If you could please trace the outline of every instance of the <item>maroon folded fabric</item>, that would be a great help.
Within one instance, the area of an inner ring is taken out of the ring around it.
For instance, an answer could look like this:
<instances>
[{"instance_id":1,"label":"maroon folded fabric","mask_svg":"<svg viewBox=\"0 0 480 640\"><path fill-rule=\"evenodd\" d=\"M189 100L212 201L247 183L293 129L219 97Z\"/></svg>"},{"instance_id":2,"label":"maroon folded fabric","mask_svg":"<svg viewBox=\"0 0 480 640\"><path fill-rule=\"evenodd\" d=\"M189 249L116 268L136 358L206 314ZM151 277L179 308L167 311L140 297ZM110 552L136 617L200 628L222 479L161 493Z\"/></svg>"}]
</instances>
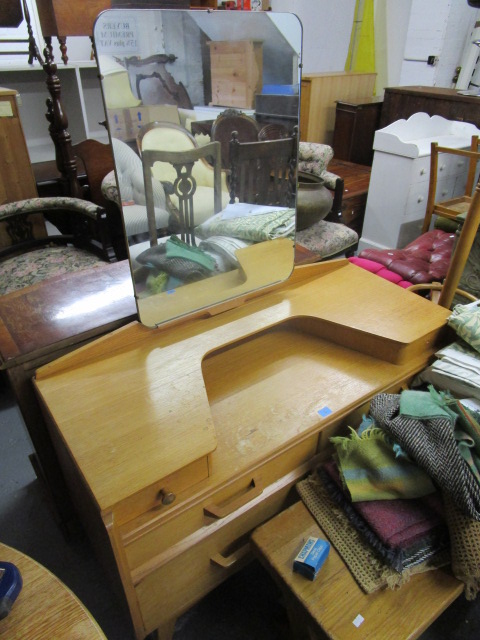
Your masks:
<instances>
[{"instance_id":1,"label":"maroon folded fabric","mask_svg":"<svg viewBox=\"0 0 480 640\"><path fill-rule=\"evenodd\" d=\"M424 497L415 499L406 499L367 501L354 502L350 504L365 521L383 543L389 547L405 549L432 532L438 527L444 525L442 500L438 492ZM343 490L341 478L336 464L333 460L324 464L323 468L334 481L339 488Z\"/></svg>"}]
</instances>

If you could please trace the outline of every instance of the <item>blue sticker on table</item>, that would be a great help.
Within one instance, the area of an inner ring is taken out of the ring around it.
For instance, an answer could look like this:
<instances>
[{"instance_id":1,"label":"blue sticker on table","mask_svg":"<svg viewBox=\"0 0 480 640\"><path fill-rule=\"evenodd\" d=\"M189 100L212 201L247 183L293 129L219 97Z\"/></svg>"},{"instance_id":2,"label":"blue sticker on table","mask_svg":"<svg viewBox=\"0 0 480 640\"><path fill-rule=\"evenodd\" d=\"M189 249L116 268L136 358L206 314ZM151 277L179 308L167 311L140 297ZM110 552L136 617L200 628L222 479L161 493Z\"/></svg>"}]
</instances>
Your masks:
<instances>
[{"instance_id":1,"label":"blue sticker on table","mask_svg":"<svg viewBox=\"0 0 480 640\"><path fill-rule=\"evenodd\" d=\"M329 407L325 406L324 407L318 410L317 413L322 417L326 417L332 413L332 411Z\"/></svg>"}]
</instances>

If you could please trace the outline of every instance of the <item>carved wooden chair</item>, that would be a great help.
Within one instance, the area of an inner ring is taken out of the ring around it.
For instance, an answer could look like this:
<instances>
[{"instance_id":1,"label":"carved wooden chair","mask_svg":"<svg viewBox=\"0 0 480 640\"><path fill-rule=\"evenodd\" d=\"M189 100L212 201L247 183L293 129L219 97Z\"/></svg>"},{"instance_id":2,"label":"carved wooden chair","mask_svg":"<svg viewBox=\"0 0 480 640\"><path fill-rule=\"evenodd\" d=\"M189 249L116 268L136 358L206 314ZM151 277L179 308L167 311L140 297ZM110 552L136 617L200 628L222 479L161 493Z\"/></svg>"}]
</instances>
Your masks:
<instances>
[{"instance_id":1,"label":"carved wooden chair","mask_svg":"<svg viewBox=\"0 0 480 640\"><path fill-rule=\"evenodd\" d=\"M141 129L137 137L137 143L141 158L147 149L166 152L190 151L195 155L195 150L200 148L193 135L181 126L167 122L157 122L146 125ZM195 214L195 225L201 224L213 214L214 189L218 189L216 172L219 168L209 163L206 155L197 154L197 159L194 163L191 172L195 182L195 190L192 195ZM180 199L173 186L177 178L176 169L169 160L155 162L152 169L153 176L164 186L171 213L169 228L171 232L182 231L184 223L179 213ZM229 195L227 183L227 173L220 168L220 184L221 208L225 208L229 201ZM177 217L177 229L175 225L175 217Z\"/></svg>"},{"instance_id":2,"label":"carved wooden chair","mask_svg":"<svg viewBox=\"0 0 480 640\"><path fill-rule=\"evenodd\" d=\"M103 208L89 201L70 197L53 197L49 198L36 198L0 205L0 296L58 275L93 267L108 262L101 246L90 233L91 223L98 223L105 220L106 213ZM56 229L62 228L61 232L48 235L45 220L45 216L57 222Z\"/></svg>"},{"instance_id":3,"label":"carved wooden chair","mask_svg":"<svg viewBox=\"0 0 480 640\"><path fill-rule=\"evenodd\" d=\"M229 152L232 133L237 131L237 139L241 142L253 142L258 141L258 135L260 128L255 120L239 110L231 108L224 111L216 118L212 125L210 135L212 141L217 141L221 143L222 166L228 170L230 167Z\"/></svg>"},{"instance_id":4,"label":"carved wooden chair","mask_svg":"<svg viewBox=\"0 0 480 640\"><path fill-rule=\"evenodd\" d=\"M282 123L270 123L264 125L259 129L258 136L258 141L272 140L284 138L291 136L288 130Z\"/></svg>"},{"instance_id":5,"label":"carved wooden chair","mask_svg":"<svg viewBox=\"0 0 480 640\"><path fill-rule=\"evenodd\" d=\"M206 145L182 151L175 151L151 149L143 149L142 156L150 238L150 245L154 247L157 243L157 234L154 215L154 198L153 193L155 163L169 163L174 169L176 176L172 184L172 194L177 198L178 218L181 239L191 245L195 245L194 229L198 222L195 218L194 198L197 188L197 183L194 173L195 163L206 158L213 169L214 181L211 190L210 215L217 213L222 209L221 186L221 162L220 145L217 141Z\"/></svg>"},{"instance_id":6,"label":"carved wooden chair","mask_svg":"<svg viewBox=\"0 0 480 640\"><path fill-rule=\"evenodd\" d=\"M111 146L93 139L86 139L72 146L72 151L77 164L77 170L79 174L83 170L86 176L86 183L82 187L84 198L104 208L107 214L105 223L97 224L91 224L91 233L102 245L106 256L109 260L126 258L126 252L123 246L126 243L119 208L106 198L102 190L102 183L106 175L114 169L114 160Z\"/></svg>"},{"instance_id":7,"label":"carved wooden chair","mask_svg":"<svg viewBox=\"0 0 480 640\"><path fill-rule=\"evenodd\" d=\"M295 205L297 145L296 130L292 137L276 140L249 142L241 143L237 134L234 130L230 144L229 155L230 159L230 203L234 203L237 198L240 202L291 207Z\"/></svg>"}]
</instances>

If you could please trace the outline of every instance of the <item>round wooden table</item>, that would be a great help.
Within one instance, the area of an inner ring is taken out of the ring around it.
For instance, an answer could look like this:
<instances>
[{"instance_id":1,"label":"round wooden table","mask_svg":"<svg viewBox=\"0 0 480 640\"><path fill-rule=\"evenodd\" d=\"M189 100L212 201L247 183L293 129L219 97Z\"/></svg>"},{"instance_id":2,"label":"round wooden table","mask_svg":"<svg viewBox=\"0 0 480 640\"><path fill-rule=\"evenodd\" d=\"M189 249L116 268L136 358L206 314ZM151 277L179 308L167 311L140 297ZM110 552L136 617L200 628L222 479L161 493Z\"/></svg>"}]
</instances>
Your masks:
<instances>
[{"instance_id":1,"label":"round wooden table","mask_svg":"<svg viewBox=\"0 0 480 640\"><path fill-rule=\"evenodd\" d=\"M31 558L12 548L0 543L0 560L13 563L18 567L23 579L23 586L8 616L0 621L0 637L7 639L34 638L38 640L63 640L84 640L107 640L97 623L79 599L55 575Z\"/></svg>"}]
</instances>

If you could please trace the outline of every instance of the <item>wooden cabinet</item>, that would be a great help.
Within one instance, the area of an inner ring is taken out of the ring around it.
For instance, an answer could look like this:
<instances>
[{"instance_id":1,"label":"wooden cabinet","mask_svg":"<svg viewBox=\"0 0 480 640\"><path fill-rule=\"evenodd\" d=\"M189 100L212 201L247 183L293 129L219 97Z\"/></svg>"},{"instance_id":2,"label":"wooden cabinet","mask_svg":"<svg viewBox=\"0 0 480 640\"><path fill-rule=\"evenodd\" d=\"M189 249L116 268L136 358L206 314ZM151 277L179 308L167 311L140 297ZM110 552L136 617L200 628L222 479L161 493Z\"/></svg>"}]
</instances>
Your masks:
<instances>
[{"instance_id":1,"label":"wooden cabinet","mask_svg":"<svg viewBox=\"0 0 480 640\"><path fill-rule=\"evenodd\" d=\"M338 100L336 106L335 125L333 137L333 147L336 160L344 160L363 165L371 165L373 160L373 144L375 131L379 128L380 117L383 99L378 97L373 97L352 101Z\"/></svg>"},{"instance_id":2,"label":"wooden cabinet","mask_svg":"<svg viewBox=\"0 0 480 640\"><path fill-rule=\"evenodd\" d=\"M331 212L326 219L333 222L340 222L353 229L361 238L365 212L370 179L371 170L370 166L357 164L344 160L340 160L335 157L329 164L328 170L340 176L344 183L344 188L340 213L336 212Z\"/></svg>"},{"instance_id":3,"label":"wooden cabinet","mask_svg":"<svg viewBox=\"0 0 480 640\"><path fill-rule=\"evenodd\" d=\"M407 119L416 112L424 112L431 116L438 115L447 119L471 123L480 129L480 99L476 96L462 96L456 90L438 87L412 86L404 87L389 87L385 89L383 106L381 116L380 127L382 128L400 119Z\"/></svg>"},{"instance_id":4,"label":"wooden cabinet","mask_svg":"<svg viewBox=\"0 0 480 640\"><path fill-rule=\"evenodd\" d=\"M396 390L426 364L446 338L446 320L450 312L342 260L296 268L289 281L220 314L186 321L171 327L150 329L134 323L37 371L35 385L49 421L50 431L80 515L102 561L112 564L120 578L137 638L142 639L156 628L162 640L170 637L177 617L250 559L249 535L259 525L290 504L295 484L327 449L330 435L346 430L352 412L361 412L370 398L379 391ZM360 314L351 314L351 306L359 291L368 303Z\"/></svg>"},{"instance_id":5,"label":"wooden cabinet","mask_svg":"<svg viewBox=\"0 0 480 640\"><path fill-rule=\"evenodd\" d=\"M36 197L37 193L35 180L28 152L17 102L18 98L18 92L11 89L0 88L0 204Z\"/></svg>"},{"instance_id":6,"label":"wooden cabinet","mask_svg":"<svg viewBox=\"0 0 480 640\"><path fill-rule=\"evenodd\" d=\"M255 108L255 94L260 93L262 86L263 60L263 50L262 43L249 40L240 40L236 41L208 41L210 52L212 105L233 107L241 109L246 108Z\"/></svg>"},{"instance_id":7,"label":"wooden cabinet","mask_svg":"<svg viewBox=\"0 0 480 640\"><path fill-rule=\"evenodd\" d=\"M341 100L348 100L353 101L357 99L373 96L376 77L376 73L336 72L326 72L315 74L307 74L302 77L301 86L300 127L300 137L301 141L318 142L332 145L335 122L336 101Z\"/></svg>"},{"instance_id":8,"label":"wooden cabinet","mask_svg":"<svg viewBox=\"0 0 480 640\"><path fill-rule=\"evenodd\" d=\"M38 197L35 179L30 160L18 107L18 92L12 89L0 88L0 204ZM35 237L44 237L46 233L43 217L39 214L29 216ZM6 229L6 222L1 222L0 227L0 247L10 246L12 243Z\"/></svg>"},{"instance_id":9,"label":"wooden cabinet","mask_svg":"<svg viewBox=\"0 0 480 640\"><path fill-rule=\"evenodd\" d=\"M433 121L424 113L417 113L406 122L397 122L377 131L374 143L375 150L371 173L362 237L359 243L359 251L368 248L383 249L404 247L421 235L426 209L429 187L431 142L441 140L443 146L454 148L470 148L472 135L479 133L470 123L452 125L448 120ZM467 158L446 155L440 160L435 201L441 201L465 193L468 168Z\"/></svg>"}]
</instances>

